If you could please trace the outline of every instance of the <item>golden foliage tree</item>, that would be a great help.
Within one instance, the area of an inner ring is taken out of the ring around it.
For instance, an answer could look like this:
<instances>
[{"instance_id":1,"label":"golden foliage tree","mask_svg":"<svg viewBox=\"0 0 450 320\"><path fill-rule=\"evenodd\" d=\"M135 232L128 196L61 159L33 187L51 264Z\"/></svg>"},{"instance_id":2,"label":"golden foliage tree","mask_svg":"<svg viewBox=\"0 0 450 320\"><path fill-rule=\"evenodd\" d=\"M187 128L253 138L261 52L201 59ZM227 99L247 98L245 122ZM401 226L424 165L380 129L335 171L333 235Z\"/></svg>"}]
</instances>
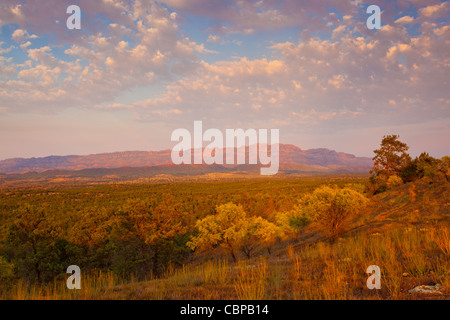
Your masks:
<instances>
[{"instance_id":1,"label":"golden foliage tree","mask_svg":"<svg viewBox=\"0 0 450 320\"><path fill-rule=\"evenodd\" d=\"M198 235L193 237L186 245L193 250L197 249L204 250L220 247L231 255L234 261L237 261L236 256L236 251L242 243L243 239L245 236L245 227L247 223L247 215L242 207L230 202L216 207L216 215L210 215L196 223L196 227L198 231Z\"/></svg>"},{"instance_id":2,"label":"golden foliage tree","mask_svg":"<svg viewBox=\"0 0 450 320\"><path fill-rule=\"evenodd\" d=\"M400 177L396 175L393 175L389 177L387 181L387 186L389 189L394 188L403 184L403 181Z\"/></svg>"},{"instance_id":3,"label":"golden foliage tree","mask_svg":"<svg viewBox=\"0 0 450 320\"><path fill-rule=\"evenodd\" d=\"M285 212L280 212L275 215L276 224L280 229L280 233L281 237L286 238L292 238L297 236L301 228L307 224L310 219L306 215L301 205L295 205L293 209Z\"/></svg>"},{"instance_id":4,"label":"golden foliage tree","mask_svg":"<svg viewBox=\"0 0 450 320\"><path fill-rule=\"evenodd\" d=\"M249 259L255 248L261 244L269 251L281 235L281 229L276 225L268 221L261 217L249 217L241 206L230 202L216 207L216 214L208 216L201 220L197 221L196 226L199 233L190 240L186 245L193 250L198 249L203 250L207 250L219 247L231 255L233 261L237 261L236 254L236 250L240 249Z\"/></svg>"},{"instance_id":5,"label":"golden foliage tree","mask_svg":"<svg viewBox=\"0 0 450 320\"><path fill-rule=\"evenodd\" d=\"M300 202L306 216L307 216L312 220L317 222L322 226L324 230L332 239L336 239L345 229L352 214L363 207L368 201L366 197L357 191L347 188L338 189L325 186L316 189L314 192L303 197Z\"/></svg>"},{"instance_id":6,"label":"golden foliage tree","mask_svg":"<svg viewBox=\"0 0 450 320\"><path fill-rule=\"evenodd\" d=\"M283 233L282 229L275 224L266 220L261 217L257 217L253 219L253 224L254 228L252 230L259 243L263 244L267 250L270 255L271 253L271 249L275 244L278 239L283 237Z\"/></svg>"},{"instance_id":7,"label":"golden foliage tree","mask_svg":"<svg viewBox=\"0 0 450 320\"><path fill-rule=\"evenodd\" d=\"M241 240L241 250L247 257L249 259L254 249L260 244L264 245L269 254L271 253L271 249L276 242L278 238L282 237L282 232L281 228L274 224L261 217L250 217L245 219L241 227L243 232L243 236Z\"/></svg>"}]
</instances>

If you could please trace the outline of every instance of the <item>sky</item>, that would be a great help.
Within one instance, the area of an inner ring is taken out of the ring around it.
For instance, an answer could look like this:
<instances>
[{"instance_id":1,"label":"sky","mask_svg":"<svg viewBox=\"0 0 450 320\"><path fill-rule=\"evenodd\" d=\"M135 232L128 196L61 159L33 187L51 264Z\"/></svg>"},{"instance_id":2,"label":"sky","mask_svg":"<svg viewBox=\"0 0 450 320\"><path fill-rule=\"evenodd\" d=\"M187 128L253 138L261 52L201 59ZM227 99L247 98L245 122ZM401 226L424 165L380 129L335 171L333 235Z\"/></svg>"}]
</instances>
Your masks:
<instances>
[{"instance_id":1,"label":"sky","mask_svg":"<svg viewBox=\"0 0 450 320\"><path fill-rule=\"evenodd\" d=\"M293 144L303 149L324 148L373 158L373 150L378 148L383 135L396 134L410 146L410 154L416 156L425 150L437 158L450 154L450 2L434 0L364 1L360 0L223 0L96 0L52 0L1 0L0 8L0 159L57 155L88 154L121 151L171 149L177 142L171 142L171 133L179 127L193 131L194 120L202 120L204 129L280 129L280 143ZM365 23L370 16L366 11L371 4L381 7L381 29L369 29ZM78 5L81 11L81 29L67 29L66 20L71 16L66 11L69 5Z\"/></svg>"}]
</instances>

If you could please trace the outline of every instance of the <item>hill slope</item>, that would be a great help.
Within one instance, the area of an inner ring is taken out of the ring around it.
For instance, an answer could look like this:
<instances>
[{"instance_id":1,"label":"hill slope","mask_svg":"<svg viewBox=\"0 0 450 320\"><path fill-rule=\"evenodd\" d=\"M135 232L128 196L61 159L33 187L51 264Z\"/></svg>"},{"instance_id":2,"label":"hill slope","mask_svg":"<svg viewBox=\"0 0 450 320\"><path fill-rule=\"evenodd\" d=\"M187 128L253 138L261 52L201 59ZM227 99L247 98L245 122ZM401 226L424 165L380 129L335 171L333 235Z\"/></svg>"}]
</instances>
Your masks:
<instances>
[{"instance_id":1,"label":"hill slope","mask_svg":"<svg viewBox=\"0 0 450 320\"><path fill-rule=\"evenodd\" d=\"M355 218L351 227L336 243L331 242L313 225L306 228L297 240L279 243L271 255L261 252L259 257L233 264L225 259L212 262L205 256L200 256L198 261L190 262L182 270L167 270L165 279L121 285L103 291L93 297L100 299L281 299L450 299L450 214L450 183L429 186L427 181L405 185L373 197L366 211ZM382 271L382 290L368 290L366 286L367 275L365 271L368 265L378 264ZM429 295L413 294L408 292L417 285L441 285L440 293Z\"/></svg>"}]
</instances>

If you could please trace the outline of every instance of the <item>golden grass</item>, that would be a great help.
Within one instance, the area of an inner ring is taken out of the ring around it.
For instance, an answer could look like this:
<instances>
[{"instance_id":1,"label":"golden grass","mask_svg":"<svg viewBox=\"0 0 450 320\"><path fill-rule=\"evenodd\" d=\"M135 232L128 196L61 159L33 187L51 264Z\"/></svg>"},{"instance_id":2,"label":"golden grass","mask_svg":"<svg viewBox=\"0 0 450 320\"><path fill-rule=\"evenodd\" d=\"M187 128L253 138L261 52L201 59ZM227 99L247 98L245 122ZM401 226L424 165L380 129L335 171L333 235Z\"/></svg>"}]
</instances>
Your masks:
<instances>
[{"instance_id":1,"label":"golden grass","mask_svg":"<svg viewBox=\"0 0 450 320\"><path fill-rule=\"evenodd\" d=\"M438 247L445 255L450 256L450 228L447 226L443 226L431 230L431 240L435 242Z\"/></svg>"},{"instance_id":2,"label":"golden grass","mask_svg":"<svg viewBox=\"0 0 450 320\"><path fill-rule=\"evenodd\" d=\"M126 282L123 279L117 276L112 272L95 271L86 275L81 274L81 289L77 290L78 289L69 290L66 285L66 278L61 277L48 284L44 285L29 284L20 279L9 293L3 293L0 299L25 300L53 300L90 299L103 292Z\"/></svg>"},{"instance_id":3,"label":"golden grass","mask_svg":"<svg viewBox=\"0 0 450 320\"><path fill-rule=\"evenodd\" d=\"M163 278L167 278L166 282L170 283L177 286L208 285L222 285L228 283L230 268L227 260L210 260L202 264L195 266L185 265L180 269L166 272Z\"/></svg>"},{"instance_id":4,"label":"golden grass","mask_svg":"<svg viewBox=\"0 0 450 320\"><path fill-rule=\"evenodd\" d=\"M267 261L263 259L255 265L250 265L242 264L240 267L241 270L235 282L234 286L236 291L237 297L240 300L262 300L266 298L266 294L267 280L266 276L267 274Z\"/></svg>"}]
</instances>

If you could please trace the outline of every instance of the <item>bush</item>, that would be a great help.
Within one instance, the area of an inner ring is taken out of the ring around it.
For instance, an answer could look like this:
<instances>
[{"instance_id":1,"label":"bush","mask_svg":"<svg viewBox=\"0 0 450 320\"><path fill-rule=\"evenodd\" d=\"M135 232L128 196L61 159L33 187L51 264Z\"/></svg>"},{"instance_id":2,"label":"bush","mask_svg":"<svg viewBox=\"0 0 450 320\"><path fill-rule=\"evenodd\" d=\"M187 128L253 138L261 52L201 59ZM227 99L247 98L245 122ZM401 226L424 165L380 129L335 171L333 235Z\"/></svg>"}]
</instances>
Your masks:
<instances>
[{"instance_id":1,"label":"bush","mask_svg":"<svg viewBox=\"0 0 450 320\"><path fill-rule=\"evenodd\" d=\"M292 238L297 236L301 229L303 227L308 224L310 220L307 216L301 204L297 204L299 205L295 205L293 209L289 211L277 213L275 218L277 226L280 228L282 236L288 238L292 237Z\"/></svg>"},{"instance_id":2,"label":"bush","mask_svg":"<svg viewBox=\"0 0 450 320\"><path fill-rule=\"evenodd\" d=\"M203 219L197 221L196 226L198 231L197 235L193 236L186 246L192 249L209 250L218 247L229 253L235 262L237 261L236 254L236 250L240 249L249 259L257 246L262 244L270 254L272 247L278 238L282 237L282 229L273 223L270 222L261 217L248 217L246 213L242 207L230 202L216 207L217 215L210 215Z\"/></svg>"},{"instance_id":3,"label":"bush","mask_svg":"<svg viewBox=\"0 0 450 320\"><path fill-rule=\"evenodd\" d=\"M415 158L414 160L410 160L400 171L399 175L403 180L405 182L409 182L414 181L420 179L426 178L432 182L430 183L436 182L440 183L448 181L449 173L449 160L450 158L446 156L441 159L432 158L428 153L424 152L419 155L421 156Z\"/></svg>"},{"instance_id":4,"label":"bush","mask_svg":"<svg viewBox=\"0 0 450 320\"><path fill-rule=\"evenodd\" d=\"M246 224L247 216L242 207L229 202L225 204L221 205L216 208L217 215L210 215L201 220L197 221L196 226L199 233L190 240L186 245L193 250L195 249L206 250L220 247L224 250L229 253L235 262L237 261L236 256L236 249L241 245L245 235L244 225Z\"/></svg>"},{"instance_id":5,"label":"bush","mask_svg":"<svg viewBox=\"0 0 450 320\"><path fill-rule=\"evenodd\" d=\"M403 180L398 176L397 175L393 175L388 178L387 185L388 189L390 189L394 188L403 184Z\"/></svg>"},{"instance_id":6,"label":"bush","mask_svg":"<svg viewBox=\"0 0 450 320\"><path fill-rule=\"evenodd\" d=\"M367 185L366 190L365 190L368 195L374 195L379 193L384 192L387 190L387 179L383 176L371 176L369 180L369 184Z\"/></svg>"},{"instance_id":7,"label":"bush","mask_svg":"<svg viewBox=\"0 0 450 320\"><path fill-rule=\"evenodd\" d=\"M317 189L311 194L304 197L301 201L305 213L308 218L319 223L327 234L333 239L335 239L341 235L345 230L348 224L350 216L361 208L367 203L368 199L360 193L354 190L346 188L340 189L324 186Z\"/></svg>"},{"instance_id":8,"label":"bush","mask_svg":"<svg viewBox=\"0 0 450 320\"><path fill-rule=\"evenodd\" d=\"M405 183L411 182L416 180L420 177L419 176L417 169L417 163L414 159L414 161L411 160L407 162L407 164L400 170L399 175Z\"/></svg>"}]
</instances>

